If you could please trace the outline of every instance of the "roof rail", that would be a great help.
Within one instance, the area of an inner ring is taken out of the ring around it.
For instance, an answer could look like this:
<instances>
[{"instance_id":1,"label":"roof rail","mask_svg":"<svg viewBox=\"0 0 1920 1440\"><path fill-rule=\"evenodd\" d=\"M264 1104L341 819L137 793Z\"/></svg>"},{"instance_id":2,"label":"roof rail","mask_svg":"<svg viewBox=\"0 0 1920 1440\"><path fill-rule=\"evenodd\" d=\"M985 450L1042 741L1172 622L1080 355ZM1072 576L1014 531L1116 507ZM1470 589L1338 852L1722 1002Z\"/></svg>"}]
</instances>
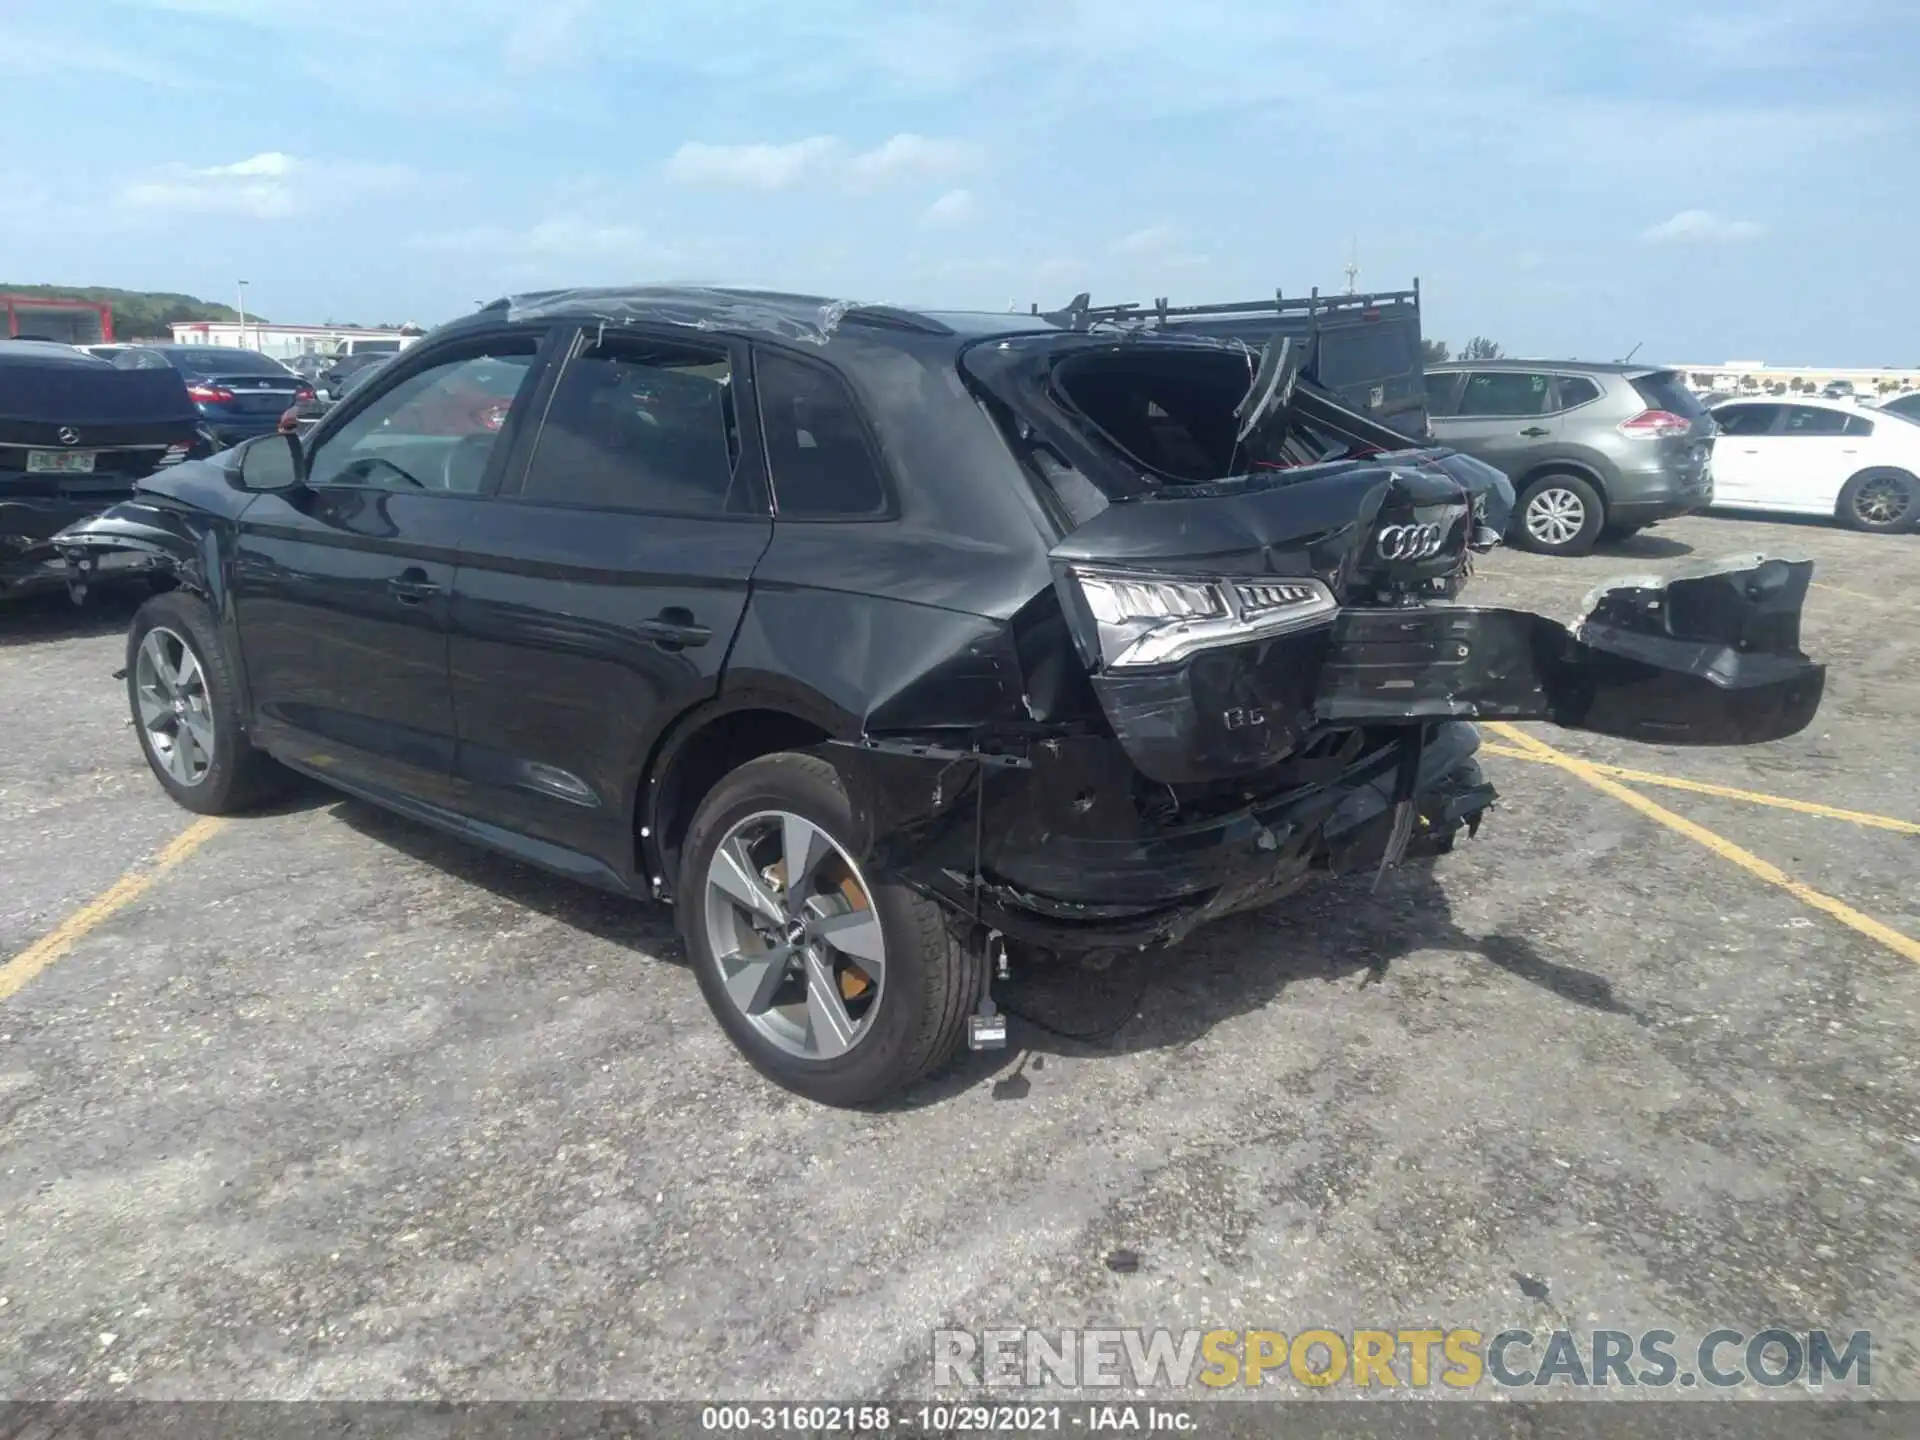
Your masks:
<instances>
[{"instance_id":1,"label":"roof rail","mask_svg":"<svg viewBox=\"0 0 1920 1440\"><path fill-rule=\"evenodd\" d=\"M1035 302L1030 312L1073 329L1084 329L1095 323L1164 325L1172 321L1271 315L1302 315L1313 318L1403 306L1419 307L1420 288L1417 276L1411 289L1322 295L1316 286L1305 295L1289 297L1277 288L1271 298L1242 302L1222 302L1176 307L1160 296L1148 304L1091 305L1089 293L1083 292L1058 311L1043 312Z\"/></svg>"}]
</instances>

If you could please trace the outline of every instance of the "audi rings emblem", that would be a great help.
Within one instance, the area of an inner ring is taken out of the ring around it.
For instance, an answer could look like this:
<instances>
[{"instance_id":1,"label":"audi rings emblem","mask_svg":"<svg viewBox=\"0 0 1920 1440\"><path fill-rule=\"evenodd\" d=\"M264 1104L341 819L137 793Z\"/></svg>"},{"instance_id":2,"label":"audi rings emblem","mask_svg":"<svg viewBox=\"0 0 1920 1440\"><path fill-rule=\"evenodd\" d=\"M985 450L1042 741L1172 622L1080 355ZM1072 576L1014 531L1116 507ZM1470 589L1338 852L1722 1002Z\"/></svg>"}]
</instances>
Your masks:
<instances>
[{"instance_id":1,"label":"audi rings emblem","mask_svg":"<svg viewBox=\"0 0 1920 1440\"><path fill-rule=\"evenodd\" d=\"M57 433L58 440L64 445L72 446L78 444L81 437L78 431L71 427L61 427Z\"/></svg>"},{"instance_id":2,"label":"audi rings emblem","mask_svg":"<svg viewBox=\"0 0 1920 1440\"><path fill-rule=\"evenodd\" d=\"M1378 533L1376 542L1381 558L1393 561L1418 561L1431 557L1441 550L1445 533L1444 528L1437 523L1384 526Z\"/></svg>"}]
</instances>

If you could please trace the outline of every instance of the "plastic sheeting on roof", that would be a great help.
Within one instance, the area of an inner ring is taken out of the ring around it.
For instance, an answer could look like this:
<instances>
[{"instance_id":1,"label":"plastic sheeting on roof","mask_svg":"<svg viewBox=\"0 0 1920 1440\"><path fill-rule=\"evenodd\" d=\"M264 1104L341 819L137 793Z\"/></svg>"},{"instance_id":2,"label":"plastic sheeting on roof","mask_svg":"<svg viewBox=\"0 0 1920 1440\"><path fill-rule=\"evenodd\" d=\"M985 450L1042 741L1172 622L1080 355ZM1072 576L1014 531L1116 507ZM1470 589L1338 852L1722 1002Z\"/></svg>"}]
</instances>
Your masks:
<instances>
[{"instance_id":1,"label":"plastic sheeting on roof","mask_svg":"<svg viewBox=\"0 0 1920 1440\"><path fill-rule=\"evenodd\" d=\"M857 302L837 300L815 305L805 300L704 287L656 286L652 287L582 288L507 297L508 320L536 320L561 316L595 318L608 324L665 323L712 331L756 330L788 340L824 345Z\"/></svg>"}]
</instances>

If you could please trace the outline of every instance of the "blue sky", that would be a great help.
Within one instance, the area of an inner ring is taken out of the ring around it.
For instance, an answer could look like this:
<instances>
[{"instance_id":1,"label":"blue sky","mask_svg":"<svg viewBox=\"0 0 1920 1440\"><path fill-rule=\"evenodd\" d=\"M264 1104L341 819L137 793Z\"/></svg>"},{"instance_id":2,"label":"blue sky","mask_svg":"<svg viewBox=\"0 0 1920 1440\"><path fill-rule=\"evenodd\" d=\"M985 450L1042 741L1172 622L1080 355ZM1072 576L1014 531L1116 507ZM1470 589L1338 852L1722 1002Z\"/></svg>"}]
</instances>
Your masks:
<instances>
[{"instance_id":1,"label":"blue sky","mask_svg":"<svg viewBox=\"0 0 1920 1440\"><path fill-rule=\"evenodd\" d=\"M1675 361L1920 365L1920 0L1343 0L923 0L4 0L0 29L11 94L0 136L0 280L182 290L230 302L242 277L253 305L276 320L444 320L502 292L545 285L671 279L771 285L871 300L1003 308L1014 301L1219 299L1337 287L1356 243L1363 288L1424 284L1427 334L1458 343L1477 331L1520 353L1611 359L1630 348Z\"/></svg>"}]
</instances>

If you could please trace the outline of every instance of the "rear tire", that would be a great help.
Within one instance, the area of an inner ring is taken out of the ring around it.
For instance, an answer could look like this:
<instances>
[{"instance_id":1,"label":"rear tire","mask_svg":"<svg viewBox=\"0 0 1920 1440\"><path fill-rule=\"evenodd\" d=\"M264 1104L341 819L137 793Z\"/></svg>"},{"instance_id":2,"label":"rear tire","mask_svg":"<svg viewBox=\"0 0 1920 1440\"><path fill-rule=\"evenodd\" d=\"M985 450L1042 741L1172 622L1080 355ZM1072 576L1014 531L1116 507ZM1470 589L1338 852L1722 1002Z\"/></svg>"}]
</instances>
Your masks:
<instances>
[{"instance_id":1,"label":"rear tire","mask_svg":"<svg viewBox=\"0 0 1920 1440\"><path fill-rule=\"evenodd\" d=\"M897 883L879 883L863 871L864 843L836 770L816 757L786 751L754 760L730 773L703 799L689 829L676 897L680 926L704 996L727 1036L755 1068L774 1083L817 1102L838 1106L870 1105L945 1066L964 1041L967 1018L987 991L988 959L957 936L955 923L940 905ZM819 856L812 864L788 856L796 847ZM783 883L793 865L803 869L797 888Z\"/></svg>"},{"instance_id":2,"label":"rear tire","mask_svg":"<svg viewBox=\"0 0 1920 1440\"><path fill-rule=\"evenodd\" d=\"M1515 546L1537 553L1559 556L1581 556L1590 552L1605 523L1605 505L1600 495L1586 479L1569 473L1549 473L1530 482L1517 499L1512 527Z\"/></svg>"},{"instance_id":3,"label":"rear tire","mask_svg":"<svg viewBox=\"0 0 1920 1440\"><path fill-rule=\"evenodd\" d=\"M246 738L238 702L238 689L213 620L204 603L190 592L172 590L147 599L135 614L128 635L126 677L129 706L142 750L160 785L182 807L202 815L226 815L254 807L286 789L293 777Z\"/></svg>"},{"instance_id":4,"label":"rear tire","mask_svg":"<svg viewBox=\"0 0 1920 1440\"><path fill-rule=\"evenodd\" d=\"M1835 510L1840 522L1855 530L1871 533L1902 533L1920 524L1920 481L1906 471L1890 468L1877 468L1863 471L1851 478L1841 492Z\"/></svg>"}]
</instances>

